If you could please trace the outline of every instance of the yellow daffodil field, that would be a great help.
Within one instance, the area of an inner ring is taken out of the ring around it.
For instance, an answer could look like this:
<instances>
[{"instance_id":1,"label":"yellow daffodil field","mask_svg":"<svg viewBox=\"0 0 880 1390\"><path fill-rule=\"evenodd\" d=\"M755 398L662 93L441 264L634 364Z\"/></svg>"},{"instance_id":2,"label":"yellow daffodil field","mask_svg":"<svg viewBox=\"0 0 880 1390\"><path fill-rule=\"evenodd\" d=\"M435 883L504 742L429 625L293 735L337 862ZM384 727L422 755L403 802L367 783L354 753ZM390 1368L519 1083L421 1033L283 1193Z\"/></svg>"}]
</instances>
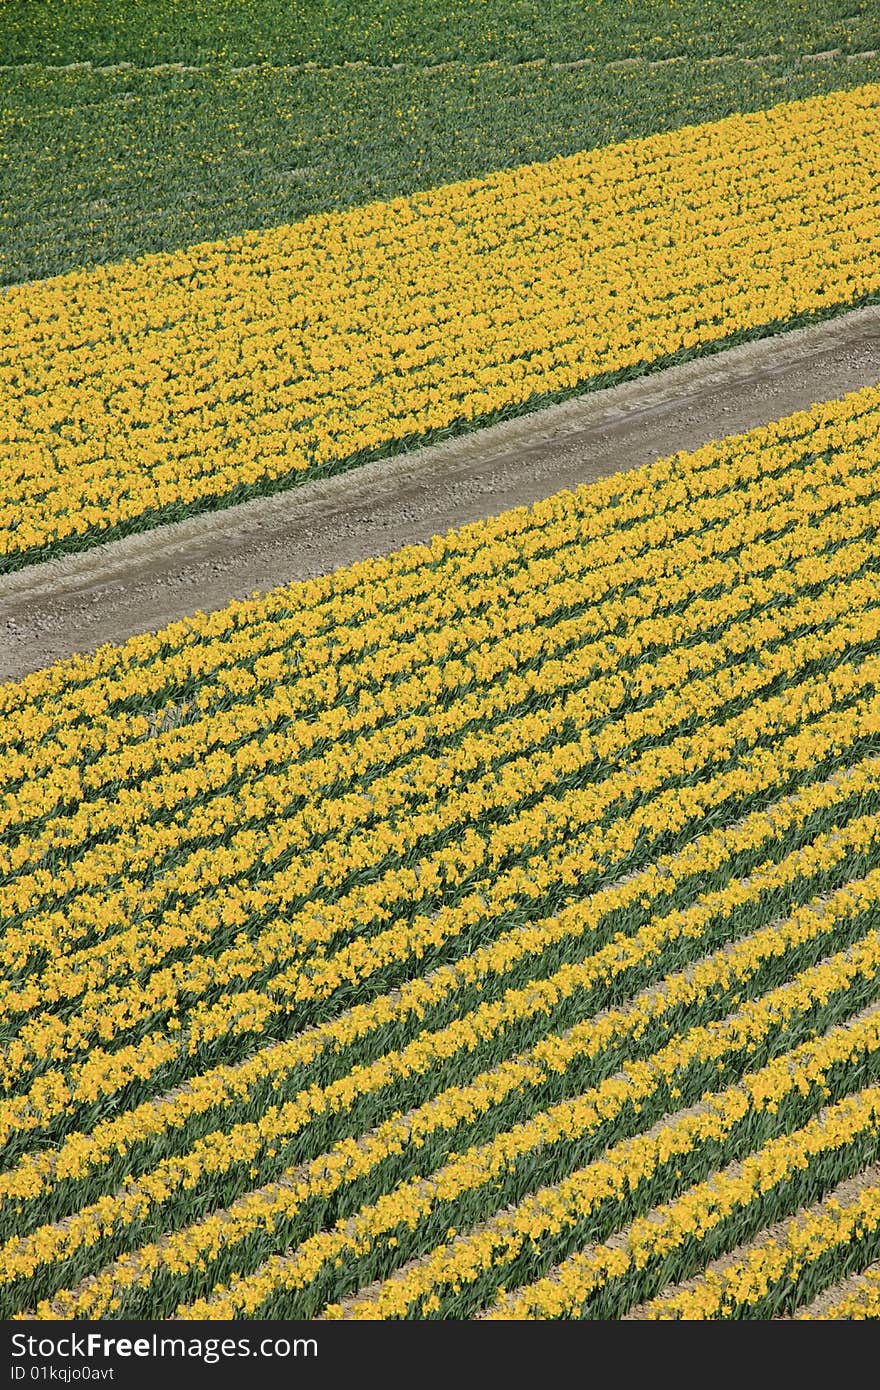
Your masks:
<instances>
[{"instance_id":1,"label":"yellow daffodil field","mask_svg":"<svg viewBox=\"0 0 880 1390\"><path fill-rule=\"evenodd\" d=\"M480 1324L480 1339L565 1335L490 1331L488 1322L880 1321L880 12L875 0L268 0L8 0L0 6L0 1323L48 1336L56 1323L141 1325L262 1323L370 1364L364 1321Z\"/></svg>"},{"instance_id":2,"label":"yellow daffodil field","mask_svg":"<svg viewBox=\"0 0 880 1390\"><path fill-rule=\"evenodd\" d=\"M337 571L61 662L0 688L3 1056L0 1301L6 1318L634 1319L878 1316L880 1232L880 388L869 388L758 428Z\"/></svg>"}]
</instances>

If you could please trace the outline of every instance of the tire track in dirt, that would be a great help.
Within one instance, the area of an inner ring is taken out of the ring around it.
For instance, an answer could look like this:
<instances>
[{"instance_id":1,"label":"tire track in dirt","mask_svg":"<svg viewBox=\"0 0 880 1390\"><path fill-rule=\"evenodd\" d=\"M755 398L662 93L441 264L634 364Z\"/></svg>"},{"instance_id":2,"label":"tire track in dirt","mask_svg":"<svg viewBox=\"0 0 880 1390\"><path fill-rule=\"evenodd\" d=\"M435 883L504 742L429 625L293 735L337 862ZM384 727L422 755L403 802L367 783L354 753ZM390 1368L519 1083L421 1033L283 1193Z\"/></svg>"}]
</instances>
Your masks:
<instances>
[{"instance_id":1,"label":"tire track in dirt","mask_svg":"<svg viewBox=\"0 0 880 1390\"><path fill-rule=\"evenodd\" d=\"M467 523L721 437L750 429L811 405L880 382L880 306L872 306L805 328L744 344L477 431L230 509L205 514L0 577L0 681L16 678L66 656L157 628L195 611L212 611L232 601L398 548Z\"/></svg>"},{"instance_id":2,"label":"tire track in dirt","mask_svg":"<svg viewBox=\"0 0 880 1390\"><path fill-rule=\"evenodd\" d=\"M798 63L871 60L879 55L877 49L854 51L833 48L819 52L794 54L793 58L784 52L761 53L752 55L728 51L697 57L690 54L678 54L662 59L652 59L642 54L601 61L589 56L560 60L544 55L529 59L448 59L425 63L399 62L377 63L356 59L327 64L311 61L292 63L253 62L242 66L225 67L218 63L189 64L179 61L143 65L127 61L97 64L88 59L61 64L46 64L35 61L0 65L1 76L33 72L56 74L80 72L98 76L124 73L156 75L198 73L239 75L252 73L298 75L331 75L342 72L358 72L380 75L403 72L435 75L450 71L496 70L513 72L521 69L546 68L554 70L567 70L588 67L613 71L635 68L656 69L669 66L701 67L728 64L756 65L788 61Z\"/></svg>"}]
</instances>

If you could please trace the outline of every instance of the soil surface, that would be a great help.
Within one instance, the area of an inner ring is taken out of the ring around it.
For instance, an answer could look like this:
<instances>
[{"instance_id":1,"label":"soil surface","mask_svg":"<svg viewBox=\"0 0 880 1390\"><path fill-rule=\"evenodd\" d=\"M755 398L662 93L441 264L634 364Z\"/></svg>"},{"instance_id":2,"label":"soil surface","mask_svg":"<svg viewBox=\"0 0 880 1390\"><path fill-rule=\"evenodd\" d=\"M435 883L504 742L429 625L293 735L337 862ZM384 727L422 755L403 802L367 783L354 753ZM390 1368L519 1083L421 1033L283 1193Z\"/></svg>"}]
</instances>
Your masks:
<instances>
[{"instance_id":1,"label":"soil surface","mask_svg":"<svg viewBox=\"0 0 880 1390\"><path fill-rule=\"evenodd\" d=\"M0 577L0 681L14 679L69 655L160 627L197 610L209 612L229 602L442 533L463 524L718 438L745 430L880 381L880 306L871 306L818 325L739 346L475 432L227 510L207 514Z\"/></svg>"}]
</instances>

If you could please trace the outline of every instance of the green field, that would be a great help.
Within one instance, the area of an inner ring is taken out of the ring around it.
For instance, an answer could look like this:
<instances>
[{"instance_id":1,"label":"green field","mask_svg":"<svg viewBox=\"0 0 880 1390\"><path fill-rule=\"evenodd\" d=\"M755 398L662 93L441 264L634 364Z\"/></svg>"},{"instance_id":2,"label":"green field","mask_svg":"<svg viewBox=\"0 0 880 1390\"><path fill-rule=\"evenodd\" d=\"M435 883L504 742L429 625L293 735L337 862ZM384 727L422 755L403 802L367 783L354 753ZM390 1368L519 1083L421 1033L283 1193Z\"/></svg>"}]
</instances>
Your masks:
<instances>
[{"instance_id":1,"label":"green field","mask_svg":"<svg viewBox=\"0 0 880 1390\"><path fill-rule=\"evenodd\" d=\"M310 213L389 197L465 177L862 83L880 79L880 17L870 0L771 0L760 6L721 0L633 0L629 4L450 3L389 0L372 8L368 22L352 4L148 4L109 15L107 4L30 3L14 0L0 8L0 284L38 278L77 267L301 219Z\"/></svg>"}]
</instances>

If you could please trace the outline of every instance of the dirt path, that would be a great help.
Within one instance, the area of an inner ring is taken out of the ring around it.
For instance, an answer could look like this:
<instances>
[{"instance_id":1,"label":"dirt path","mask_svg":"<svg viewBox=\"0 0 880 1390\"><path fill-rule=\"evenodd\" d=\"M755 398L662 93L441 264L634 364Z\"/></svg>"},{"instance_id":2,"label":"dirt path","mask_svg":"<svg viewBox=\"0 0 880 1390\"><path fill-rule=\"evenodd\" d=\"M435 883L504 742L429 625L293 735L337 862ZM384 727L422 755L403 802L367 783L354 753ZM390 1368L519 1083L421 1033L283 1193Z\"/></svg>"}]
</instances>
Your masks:
<instances>
[{"instance_id":1,"label":"dirt path","mask_svg":"<svg viewBox=\"0 0 880 1390\"><path fill-rule=\"evenodd\" d=\"M739 432L880 381L880 307L873 306L809 328L751 343L554 406L548 409L272 497L192 519L0 577L0 681L14 679L62 657L161 626L196 610L211 611L230 601L397 548L472 521L729 434Z\"/></svg>"}]
</instances>

